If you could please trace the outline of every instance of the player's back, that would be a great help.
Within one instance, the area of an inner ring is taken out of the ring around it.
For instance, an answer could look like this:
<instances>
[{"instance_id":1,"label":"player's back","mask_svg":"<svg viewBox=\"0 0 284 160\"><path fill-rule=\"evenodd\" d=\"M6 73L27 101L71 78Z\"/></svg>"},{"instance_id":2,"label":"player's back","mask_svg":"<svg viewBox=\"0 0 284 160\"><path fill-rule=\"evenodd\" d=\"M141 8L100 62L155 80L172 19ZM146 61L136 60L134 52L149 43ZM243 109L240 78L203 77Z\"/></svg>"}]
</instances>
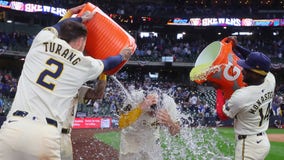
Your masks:
<instances>
[{"instance_id":1,"label":"player's back","mask_svg":"<svg viewBox=\"0 0 284 160\"><path fill-rule=\"evenodd\" d=\"M238 114L235 116L237 116L235 120L235 129L236 133L241 134L249 135L251 134L255 134L266 131L269 125L269 120L273 97L274 96L275 80L274 76L270 73L268 73L267 77L266 77L264 82L260 85L253 85L240 89L241 92L238 93L240 103L242 103L242 108Z\"/></svg>"},{"instance_id":2,"label":"player's back","mask_svg":"<svg viewBox=\"0 0 284 160\"><path fill-rule=\"evenodd\" d=\"M103 65L100 60L96 60L90 57L86 57L79 51L74 49L67 43L59 38L52 32L48 30L43 30L37 35L25 61L19 82L17 91L11 111L20 110L28 111L40 116L51 117L59 120L65 119L65 115L68 107L71 106L72 99L76 96L78 90L84 82L94 79L103 71Z\"/></svg>"}]
</instances>

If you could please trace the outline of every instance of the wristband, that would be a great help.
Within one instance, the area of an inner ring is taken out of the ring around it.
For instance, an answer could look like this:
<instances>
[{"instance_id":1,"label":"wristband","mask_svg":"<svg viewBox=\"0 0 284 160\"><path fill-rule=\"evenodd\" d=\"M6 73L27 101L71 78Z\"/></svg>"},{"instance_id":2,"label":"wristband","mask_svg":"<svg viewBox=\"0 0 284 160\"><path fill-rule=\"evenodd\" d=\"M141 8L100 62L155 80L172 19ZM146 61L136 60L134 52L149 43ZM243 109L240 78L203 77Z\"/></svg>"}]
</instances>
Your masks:
<instances>
[{"instance_id":1,"label":"wristband","mask_svg":"<svg viewBox=\"0 0 284 160\"><path fill-rule=\"evenodd\" d=\"M99 77L99 80L106 81L107 79L107 75L102 73Z\"/></svg>"}]
</instances>

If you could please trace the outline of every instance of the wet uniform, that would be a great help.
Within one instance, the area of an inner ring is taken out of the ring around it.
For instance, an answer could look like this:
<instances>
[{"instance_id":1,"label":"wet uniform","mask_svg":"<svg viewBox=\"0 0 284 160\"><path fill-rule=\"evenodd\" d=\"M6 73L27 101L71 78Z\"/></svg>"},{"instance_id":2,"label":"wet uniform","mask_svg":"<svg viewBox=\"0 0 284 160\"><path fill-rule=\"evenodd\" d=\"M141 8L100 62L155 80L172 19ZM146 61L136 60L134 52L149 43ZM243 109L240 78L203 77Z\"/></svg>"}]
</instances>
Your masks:
<instances>
[{"instance_id":1,"label":"wet uniform","mask_svg":"<svg viewBox=\"0 0 284 160\"><path fill-rule=\"evenodd\" d=\"M84 98L89 88L88 86L82 86L79 90L78 94L73 100L72 109L71 107L68 113L69 116L66 117L66 121L64 121L62 125L61 144L61 160L72 160L73 158L73 153L71 137L71 132L73 125L73 124L76 114L79 101L80 103L84 103Z\"/></svg>"},{"instance_id":2,"label":"wet uniform","mask_svg":"<svg viewBox=\"0 0 284 160\"><path fill-rule=\"evenodd\" d=\"M160 135L160 127L157 123L157 119L152 115L147 112L143 112L136 122L125 128L121 131L120 152L119 159L122 160L163 160L161 145L159 141ZM177 108L176 104L172 98L165 94L163 94L163 98L162 105L168 112L171 118L175 122L179 121ZM141 99L140 101L142 101L142 97Z\"/></svg>"}]
</instances>

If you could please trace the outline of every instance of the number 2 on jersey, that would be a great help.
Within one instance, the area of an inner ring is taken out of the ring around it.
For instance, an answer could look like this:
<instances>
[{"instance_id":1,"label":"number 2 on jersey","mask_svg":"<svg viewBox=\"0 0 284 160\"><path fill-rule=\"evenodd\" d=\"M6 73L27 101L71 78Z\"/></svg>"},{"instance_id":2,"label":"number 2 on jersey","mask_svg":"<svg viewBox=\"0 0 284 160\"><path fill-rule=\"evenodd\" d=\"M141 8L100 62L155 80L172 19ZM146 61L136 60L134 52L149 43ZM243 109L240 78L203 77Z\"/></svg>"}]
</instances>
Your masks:
<instances>
[{"instance_id":1,"label":"number 2 on jersey","mask_svg":"<svg viewBox=\"0 0 284 160\"><path fill-rule=\"evenodd\" d=\"M268 120L270 115L270 109L271 103L268 103L266 111L264 116L263 109L264 108L260 108L259 111L260 119L261 117L259 124L259 128L262 124L264 119L265 120Z\"/></svg>"},{"instance_id":2,"label":"number 2 on jersey","mask_svg":"<svg viewBox=\"0 0 284 160\"><path fill-rule=\"evenodd\" d=\"M63 70L63 68L64 68L62 63L57 61L54 59L51 58L47 60L46 64L50 66L53 65L55 65L57 67L55 71L53 72L49 70L46 69L41 72L37 81L36 82L42 86L50 90L53 90L55 86L55 84L50 82L46 82L45 79L48 76L55 79L59 77L61 74Z\"/></svg>"}]
</instances>

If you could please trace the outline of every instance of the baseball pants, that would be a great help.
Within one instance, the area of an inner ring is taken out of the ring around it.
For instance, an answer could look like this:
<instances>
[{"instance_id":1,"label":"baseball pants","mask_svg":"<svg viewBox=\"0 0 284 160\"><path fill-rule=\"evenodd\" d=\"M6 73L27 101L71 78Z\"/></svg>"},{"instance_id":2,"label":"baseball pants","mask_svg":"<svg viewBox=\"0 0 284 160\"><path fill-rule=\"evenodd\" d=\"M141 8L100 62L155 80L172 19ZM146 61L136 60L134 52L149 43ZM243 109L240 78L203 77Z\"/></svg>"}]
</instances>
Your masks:
<instances>
[{"instance_id":1,"label":"baseball pants","mask_svg":"<svg viewBox=\"0 0 284 160\"><path fill-rule=\"evenodd\" d=\"M61 134L61 160L73 160L73 154L72 147L71 134L69 133L67 134Z\"/></svg>"},{"instance_id":2,"label":"baseball pants","mask_svg":"<svg viewBox=\"0 0 284 160\"><path fill-rule=\"evenodd\" d=\"M268 153L269 153L270 147L270 143L266 133L260 133L256 135L246 135L248 136L242 135L243 136L237 135L236 138L235 159L236 160L264 160Z\"/></svg>"},{"instance_id":3,"label":"baseball pants","mask_svg":"<svg viewBox=\"0 0 284 160\"><path fill-rule=\"evenodd\" d=\"M60 133L57 127L50 125L43 119L31 119L28 117L23 117L13 116L8 118L5 122L0 130L0 160L60 160Z\"/></svg>"}]
</instances>

